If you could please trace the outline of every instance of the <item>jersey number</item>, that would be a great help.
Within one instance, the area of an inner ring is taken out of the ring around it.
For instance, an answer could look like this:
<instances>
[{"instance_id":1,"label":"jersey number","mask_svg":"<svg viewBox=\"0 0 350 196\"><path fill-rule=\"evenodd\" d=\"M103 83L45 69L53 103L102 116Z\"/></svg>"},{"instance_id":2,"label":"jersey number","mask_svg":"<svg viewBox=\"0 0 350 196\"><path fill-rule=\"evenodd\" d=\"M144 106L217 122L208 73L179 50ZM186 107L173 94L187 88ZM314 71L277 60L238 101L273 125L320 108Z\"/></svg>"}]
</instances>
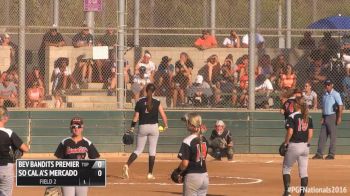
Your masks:
<instances>
[{"instance_id":1,"label":"jersey number","mask_svg":"<svg viewBox=\"0 0 350 196\"><path fill-rule=\"evenodd\" d=\"M307 122L303 122L305 121L301 119L298 119L298 131L307 131L308 129L308 123Z\"/></svg>"},{"instance_id":2,"label":"jersey number","mask_svg":"<svg viewBox=\"0 0 350 196\"><path fill-rule=\"evenodd\" d=\"M204 160L206 159L207 151L207 147L206 142L204 142L201 144L201 148L200 149L200 144L197 144L197 151L196 156L196 160L198 163L201 159L201 157L203 161Z\"/></svg>"}]
</instances>

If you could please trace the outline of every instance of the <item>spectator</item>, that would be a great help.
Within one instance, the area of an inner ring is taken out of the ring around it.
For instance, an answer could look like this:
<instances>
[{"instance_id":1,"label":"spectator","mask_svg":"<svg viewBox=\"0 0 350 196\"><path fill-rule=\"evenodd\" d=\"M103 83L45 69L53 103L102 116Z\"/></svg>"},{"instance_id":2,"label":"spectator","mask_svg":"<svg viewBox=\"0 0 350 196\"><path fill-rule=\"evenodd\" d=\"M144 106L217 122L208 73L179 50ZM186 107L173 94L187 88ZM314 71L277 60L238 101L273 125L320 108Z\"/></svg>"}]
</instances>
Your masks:
<instances>
[{"instance_id":1,"label":"spectator","mask_svg":"<svg viewBox=\"0 0 350 196\"><path fill-rule=\"evenodd\" d=\"M324 65L322 57L321 58L319 51L321 50L314 50L316 51L312 52L310 56L312 60L311 64L308 68L307 71L308 79L309 77L312 83L312 87L316 93L318 95L322 95L324 91L324 87L323 82L326 80L327 76L327 69Z\"/></svg>"},{"instance_id":2,"label":"spectator","mask_svg":"<svg viewBox=\"0 0 350 196\"><path fill-rule=\"evenodd\" d=\"M281 71L286 67L287 63L287 62L284 55L282 54L279 55L271 61L272 67L273 67L274 75L277 76L281 76L279 75L283 72Z\"/></svg>"},{"instance_id":3,"label":"spectator","mask_svg":"<svg viewBox=\"0 0 350 196\"><path fill-rule=\"evenodd\" d=\"M175 67L177 65L182 68L181 69L182 73L188 78L188 85L192 84L192 71L194 67L194 65L188 54L185 52L181 52L180 55L180 59L175 63Z\"/></svg>"},{"instance_id":4,"label":"spectator","mask_svg":"<svg viewBox=\"0 0 350 196\"><path fill-rule=\"evenodd\" d=\"M100 41L103 47L104 46L108 46L110 50L114 49L115 45L116 47L117 40L117 36L115 32L112 27L112 24L108 24L106 32L100 39Z\"/></svg>"},{"instance_id":5,"label":"spectator","mask_svg":"<svg viewBox=\"0 0 350 196\"><path fill-rule=\"evenodd\" d=\"M268 78L274 74L273 67L271 63L271 59L269 55L267 54L262 55L259 59L258 66L259 67L261 68L261 74L262 74L266 77Z\"/></svg>"},{"instance_id":6,"label":"spectator","mask_svg":"<svg viewBox=\"0 0 350 196\"><path fill-rule=\"evenodd\" d=\"M146 50L144 53L143 57L139 61L136 65L135 67L134 74L139 74L140 67L145 67L145 73L142 74L146 74L145 77L149 78L150 82L153 83L154 81L154 74L156 70L156 68L155 63L151 61L151 54L150 52Z\"/></svg>"},{"instance_id":7,"label":"spectator","mask_svg":"<svg viewBox=\"0 0 350 196\"><path fill-rule=\"evenodd\" d=\"M76 82L77 80L79 84L84 84L84 85L90 82L92 82L92 59L91 59L84 55L81 55L77 57L77 60L73 75L74 75Z\"/></svg>"},{"instance_id":8,"label":"spectator","mask_svg":"<svg viewBox=\"0 0 350 196\"><path fill-rule=\"evenodd\" d=\"M215 85L214 90L215 104L225 104L229 103L231 98L231 100L233 105L235 104L236 100L232 100L232 96L236 94L235 86L235 82L237 82L237 74L232 68L233 61L229 58L226 58L224 63L221 67L220 75L216 78L214 79L214 83ZM224 96L222 95L225 94Z\"/></svg>"},{"instance_id":9,"label":"spectator","mask_svg":"<svg viewBox=\"0 0 350 196\"><path fill-rule=\"evenodd\" d=\"M204 50L212 48L216 48L217 46L217 41L215 37L215 36L210 35L210 32L207 30L203 30L202 32L202 36L195 41L194 46L199 49L202 50Z\"/></svg>"},{"instance_id":10,"label":"spectator","mask_svg":"<svg viewBox=\"0 0 350 196\"><path fill-rule=\"evenodd\" d=\"M26 89L27 89L33 86L33 83L36 82L38 83L39 87L44 89L44 78L42 74L40 72L40 68L37 66L35 66L32 71L32 72L29 73L26 77Z\"/></svg>"},{"instance_id":11,"label":"spectator","mask_svg":"<svg viewBox=\"0 0 350 196\"><path fill-rule=\"evenodd\" d=\"M65 46L66 44L62 35L58 32L57 27L57 25L53 25L49 32L45 33L42 39L42 42L40 48L38 52L38 56L40 72L41 75L45 75L45 54L46 56L45 51L46 47L50 46L59 47Z\"/></svg>"},{"instance_id":12,"label":"spectator","mask_svg":"<svg viewBox=\"0 0 350 196\"><path fill-rule=\"evenodd\" d=\"M207 59L207 63L198 71L198 75L199 75L203 76L204 80L209 84L213 84L213 80L217 77L219 76L221 68L220 61L219 63L218 56L216 55L212 55Z\"/></svg>"},{"instance_id":13,"label":"spectator","mask_svg":"<svg viewBox=\"0 0 350 196\"><path fill-rule=\"evenodd\" d=\"M87 25L84 25L81 27L85 28L80 31L82 32L77 33L72 39L73 46L77 48L80 47L88 46L92 46L93 44L93 35L89 33L89 28L88 30Z\"/></svg>"},{"instance_id":14,"label":"spectator","mask_svg":"<svg viewBox=\"0 0 350 196\"><path fill-rule=\"evenodd\" d=\"M237 94L241 96L239 98L239 102L241 106L242 107L247 107L248 105L248 90L249 84L248 69L246 68L241 68L239 79L239 89Z\"/></svg>"},{"instance_id":15,"label":"spectator","mask_svg":"<svg viewBox=\"0 0 350 196\"><path fill-rule=\"evenodd\" d=\"M7 75L5 79L0 84L0 106L3 107L17 107L18 105L18 95L16 87L12 80L11 75Z\"/></svg>"},{"instance_id":16,"label":"spectator","mask_svg":"<svg viewBox=\"0 0 350 196\"><path fill-rule=\"evenodd\" d=\"M237 69L236 70L238 74L238 78L240 78L241 72L243 71L242 68L247 69L248 67L249 62L249 58L248 55L244 54L246 55L244 55L237 59L236 63L237 67Z\"/></svg>"},{"instance_id":17,"label":"spectator","mask_svg":"<svg viewBox=\"0 0 350 196\"><path fill-rule=\"evenodd\" d=\"M203 76L199 75L197 75L195 82L190 86L187 89L187 95L192 103L195 105L193 106L208 106L210 103L210 98L213 94L212 90L209 84L205 81L204 80Z\"/></svg>"},{"instance_id":18,"label":"spectator","mask_svg":"<svg viewBox=\"0 0 350 196\"><path fill-rule=\"evenodd\" d=\"M346 108L347 109L348 109L350 102L350 64L347 64L346 67L346 75L344 79L342 80L343 88L342 92L341 93L343 101L344 99L344 104Z\"/></svg>"},{"instance_id":19,"label":"spectator","mask_svg":"<svg viewBox=\"0 0 350 196\"><path fill-rule=\"evenodd\" d=\"M217 160L221 160L222 157L227 157L228 161L232 161L234 152L233 147L233 139L230 131L226 129L226 127L225 123L221 120L217 120L215 124L215 129L213 130L209 139L209 143L208 154L209 154Z\"/></svg>"},{"instance_id":20,"label":"spectator","mask_svg":"<svg viewBox=\"0 0 350 196\"><path fill-rule=\"evenodd\" d=\"M189 85L189 78L184 74L186 73L185 69L186 65L183 66L182 64L177 62L175 65L175 71L174 75L172 79L173 95L173 107L177 107L178 105L178 99L179 97L180 105L180 106L184 106L185 104L185 91Z\"/></svg>"},{"instance_id":21,"label":"spectator","mask_svg":"<svg viewBox=\"0 0 350 196\"><path fill-rule=\"evenodd\" d=\"M58 108L63 107L63 101L62 97L66 92L66 90L70 89L70 85L73 84L75 88L79 88L79 87L76 81L72 75L70 70L68 66L69 62L68 58L60 57L55 62L55 67L52 74L51 78L52 86L52 94L54 97L56 101L55 102L55 107Z\"/></svg>"},{"instance_id":22,"label":"spectator","mask_svg":"<svg viewBox=\"0 0 350 196\"><path fill-rule=\"evenodd\" d=\"M174 65L170 63L172 59L167 56L163 56L157 71L155 73L155 82L156 90L155 95L158 96L165 96L166 98L167 106L170 106L171 104L171 94L172 94L171 90L172 86L171 81L173 76L174 70Z\"/></svg>"},{"instance_id":23,"label":"spectator","mask_svg":"<svg viewBox=\"0 0 350 196\"><path fill-rule=\"evenodd\" d=\"M145 96L146 95L145 88L147 84L151 83L151 81L149 75L147 74L146 67L144 66L140 66L137 74L135 74L133 80L133 85L132 83L131 89L133 93L133 97L136 102L141 96Z\"/></svg>"},{"instance_id":24,"label":"spectator","mask_svg":"<svg viewBox=\"0 0 350 196\"><path fill-rule=\"evenodd\" d=\"M310 83L309 81L305 83L304 90L302 93L303 97L304 97L306 104L309 109L314 109L315 111L318 107L318 101L317 94L313 91L311 85L311 81Z\"/></svg>"},{"instance_id":25,"label":"spectator","mask_svg":"<svg viewBox=\"0 0 350 196\"><path fill-rule=\"evenodd\" d=\"M296 84L297 77L292 66L293 65L288 64L287 65L283 70L280 76L280 85L279 85L281 89L285 89L286 90L295 88Z\"/></svg>"},{"instance_id":26,"label":"spectator","mask_svg":"<svg viewBox=\"0 0 350 196\"><path fill-rule=\"evenodd\" d=\"M223 43L223 46L227 48L240 48L241 46L240 39L236 32L232 30L230 32L230 36L226 38L225 39Z\"/></svg>"},{"instance_id":27,"label":"spectator","mask_svg":"<svg viewBox=\"0 0 350 196\"><path fill-rule=\"evenodd\" d=\"M330 32L325 32L323 33L324 37L319 41L319 49L324 50L326 55L324 60L326 61L324 62L328 62L328 59L329 61L331 57L335 57L337 53L338 53L340 49L340 45L338 41L334 38L332 37L332 33Z\"/></svg>"},{"instance_id":28,"label":"spectator","mask_svg":"<svg viewBox=\"0 0 350 196\"><path fill-rule=\"evenodd\" d=\"M272 103L269 103L271 97L271 93L274 91L273 86L269 78L268 78L263 74L257 75L255 84L256 85L255 90L256 95L255 106L257 108L261 108L268 109L271 105L272 107Z\"/></svg>"},{"instance_id":29,"label":"spectator","mask_svg":"<svg viewBox=\"0 0 350 196\"><path fill-rule=\"evenodd\" d=\"M108 91L107 94L108 96L112 96L116 95L117 81L117 74L116 76L117 68L117 64L115 63L114 54L112 57L113 60L104 61L107 62L102 66L103 70L111 70L109 71L104 71L102 74L102 76L108 78L107 81L107 87ZM125 58L124 61L124 80L125 88L127 88L127 84L131 83L130 82L131 74L130 66L127 60Z\"/></svg>"},{"instance_id":30,"label":"spectator","mask_svg":"<svg viewBox=\"0 0 350 196\"><path fill-rule=\"evenodd\" d=\"M304 36L300 41L298 45L298 48L301 49L308 50L312 50L316 48L316 43L314 39L312 37L312 32L308 31L306 31L305 33L304 31Z\"/></svg>"},{"instance_id":31,"label":"spectator","mask_svg":"<svg viewBox=\"0 0 350 196\"><path fill-rule=\"evenodd\" d=\"M11 60L10 64L13 65L17 64L18 60L18 46L11 41L11 36L8 34L6 33L2 35L2 39L1 46L6 46L10 47L10 56Z\"/></svg>"},{"instance_id":32,"label":"spectator","mask_svg":"<svg viewBox=\"0 0 350 196\"><path fill-rule=\"evenodd\" d=\"M257 33L255 35L255 39L256 47L259 49L261 49L265 47L264 44L265 46L265 40L263 36L261 34ZM244 48L248 48L249 46L249 34L245 34L242 38L242 47Z\"/></svg>"},{"instance_id":33,"label":"spectator","mask_svg":"<svg viewBox=\"0 0 350 196\"><path fill-rule=\"evenodd\" d=\"M26 90L27 103L27 107L35 108L46 107L46 104L42 102L44 98L45 93L44 92L44 88L40 87L39 81L34 81L36 82L33 82L31 87Z\"/></svg>"}]
</instances>

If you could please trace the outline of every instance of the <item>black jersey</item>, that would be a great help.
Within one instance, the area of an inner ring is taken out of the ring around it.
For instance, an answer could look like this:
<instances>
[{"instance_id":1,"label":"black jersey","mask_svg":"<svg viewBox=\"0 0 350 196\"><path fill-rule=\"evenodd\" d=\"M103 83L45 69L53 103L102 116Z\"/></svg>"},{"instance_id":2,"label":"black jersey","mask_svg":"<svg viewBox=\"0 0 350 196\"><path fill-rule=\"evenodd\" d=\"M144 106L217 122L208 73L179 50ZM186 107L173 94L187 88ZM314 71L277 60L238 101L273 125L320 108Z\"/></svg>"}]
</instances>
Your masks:
<instances>
[{"instance_id":1,"label":"black jersey","mask_svg":"<svg viewBox=\"0 0 350 196\"><path fill-rule=\"evenodd\" d=\"M139 114L139 125L146 124L154 124L158 123L158 117L160 101L156 99L152 98L152 104L153 106L151 111L148 111L147 108L147 97L141 97L136 104L135 108L135 112L138 112Z\"/></svg>"},{"instance_id":2,"label":"black jersey","mask_svg":"<svg viewBox=\"0 0 350 196\"><path fill-rule=\"evenodd\" d=\"M282 108L284 111L284 116L286 120L290 114L294 113L294 107L295 101L296 103L295 97L292 97L290 98L286 101L283 103Z\"/></svg>"},{"instance_id":3,"label":"black jersey","mask_svg":"<svg viewBox=\"0 0 350 196\"><path fill-rule=\"evenodd\" d=\"M11 158L9 153L11 148L14 149L19 149L23 142L19 136L14 132L10 129L4 128L0 128L0 165L6 165L9 163L14 163L14 160Z\"/></svg>"},{"instance_id":4,"label":"black jersey","mask_svg":"<svg viewBox=\"0 0 350 196\"><path fill-rule=\"evenodd\" d=\"M304 123L302 114L299 112L295 112L290 115L287 120L285 126L286 129L291 128L293 129L293 132L290 142L297 143L303 142L307 142L308 140L309 129L313 129L313 124L312 119L310 116L307 124L305 121Z\"/></svg>"},{"instance_id":5,"label":"black jersey","mask_svg":"<svg viewBox=\"0 0 350 196\"><path fill-rule=\"evenodd\" d=\"M86 159L87 154L89 159L95 159L100 157L100 155L95 147L92 143L92 142L85 138L85 137L80 141L76 143L75 143L71 137L70 137L63 139L61 143L59 145L56 150L55 155L57 158L66 159Z\"/></svg>"},{"instance_id":6,"label":"black jersey","mask_svg":"<svg viewBox=\"0 0 350 196\"><path fill-rule=\"evenodd\" d=\"M216 130L212 130L211 137L210 135L210 140L212 140L219 137L226 140L227 144L230 144L232 141L232 136L229 130L225 129L220 136L219 134L218 134Z\"/></svg>"},{"instance_id":7,"label":"black jersey","mask_svg":"<svg viewBox=\"0 0 350 196\"><path fill-rule=\"evenodd\" d=\"M199 135L194 134L189 136L184 139L179 152L178 157L179 159L184 160L189 160L189 164L187 168L186 169L186 173L203 173L207 172L206 164L205 160L207 155L207 142L206 138L202 135L202 148L200 148L200 140L198 136ZM201 155L202 152L202 157Z\"/></svg>"}]
</instances>

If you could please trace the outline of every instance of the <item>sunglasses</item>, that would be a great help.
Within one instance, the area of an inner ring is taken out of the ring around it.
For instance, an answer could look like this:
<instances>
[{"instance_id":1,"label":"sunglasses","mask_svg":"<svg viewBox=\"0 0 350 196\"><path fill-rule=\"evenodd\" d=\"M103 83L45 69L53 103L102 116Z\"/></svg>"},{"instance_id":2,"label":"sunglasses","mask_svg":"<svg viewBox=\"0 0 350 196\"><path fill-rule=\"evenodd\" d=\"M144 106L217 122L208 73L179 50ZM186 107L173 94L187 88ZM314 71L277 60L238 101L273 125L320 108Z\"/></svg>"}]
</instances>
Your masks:
<instances>
[{"instance_id":1,"label":"sunglasses","mask_svg":"<svg viewBox=\"0 0 350 196\"><path fill-rule=\"evenodd\" d=\"M71 125L71 129L82 128L82 125Z\"/></svg>"}]
</instances>

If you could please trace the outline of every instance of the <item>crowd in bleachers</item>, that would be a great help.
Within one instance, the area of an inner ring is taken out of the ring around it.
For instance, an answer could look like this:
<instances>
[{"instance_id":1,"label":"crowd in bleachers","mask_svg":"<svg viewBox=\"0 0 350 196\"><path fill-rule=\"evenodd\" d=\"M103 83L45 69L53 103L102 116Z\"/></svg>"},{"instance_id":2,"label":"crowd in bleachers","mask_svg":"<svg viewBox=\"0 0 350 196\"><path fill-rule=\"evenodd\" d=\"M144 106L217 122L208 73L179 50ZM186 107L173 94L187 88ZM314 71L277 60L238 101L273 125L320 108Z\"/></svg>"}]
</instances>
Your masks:
<instances>
[{"instance_id":1,"label":"crowd in bleachers","mask_svg":"<svg viewBox=\"0 0 350 196\"><path fill-rule=\"evenodd\" d=\"M220 59L215 53L209 56L203 65L195 65L186 51L180 51L178 57L163 56L161 62L152 62L152 56L151 51L144 51L140 60L132 67L125 58L124 73L125 87L132 93L132 99L136 100L145 94L145 86L149 83L154 83L157 88L155 95L166 97L168 107L230 107L245 108L248 104L249 72L248 68L249 60L247 53L235 60L231 53L224 59ZM298 44L298 48L304 50L305 54L296 65L290 64L286 56L282 53L276 56L271 56L265 53L259 53L258 61L254 68L255 76L256 108L278 108L283 97L288 92L296 88L302 88L305 96L311 109L318 109L321 96L324 92L323 81L330 78L334 83L334 87L337 91L341 92L346 104L350 98L350 59L350 43L347 35L343 36L342 42L337 41L329 32L325 32L323 38L317 43L310 32L305 32L304 37ZM82 55L77 58L76 62L69 62L68 58L62 57L55 60L55 66L51 76L52 92L45 92L44 80L45 68L45 47L50 46L60 47L65 46L66 42L55 26L43 36L43 40L39 50L39 64L30 70L26 70L26 107L46 107L46 104L42 102L48 94L52 94L55 100L55 107L63 107L63 96L68 92L72 93L86 87L87 83L94 82L104 83L104 88L108 89L107 95L112 96L116 94L117 83L115 57L115 50L116 36L114 31L108 27L105 35L94 39L87 27L83 29L72 38L73 47L77 47L97 45L110 47L110 59L102 60L93 60ZM18 47L11 42L9 34L3 34L0 40L1 46L11 46L11 64L10 69L1 73L0 82L0 105L18 107L18 69L17 64ZM194 41L194 46L200 50L210 50L210 48L223 47L232 48L249 47L248 34L240 38L235 31L231 31L228 37L220 44L210 32L205 30L201 36ZM256 33L256 45L259 50L264 48L264 36ZM73 71L67 64L75 64Z\"/></svg>"}]
</instances>

